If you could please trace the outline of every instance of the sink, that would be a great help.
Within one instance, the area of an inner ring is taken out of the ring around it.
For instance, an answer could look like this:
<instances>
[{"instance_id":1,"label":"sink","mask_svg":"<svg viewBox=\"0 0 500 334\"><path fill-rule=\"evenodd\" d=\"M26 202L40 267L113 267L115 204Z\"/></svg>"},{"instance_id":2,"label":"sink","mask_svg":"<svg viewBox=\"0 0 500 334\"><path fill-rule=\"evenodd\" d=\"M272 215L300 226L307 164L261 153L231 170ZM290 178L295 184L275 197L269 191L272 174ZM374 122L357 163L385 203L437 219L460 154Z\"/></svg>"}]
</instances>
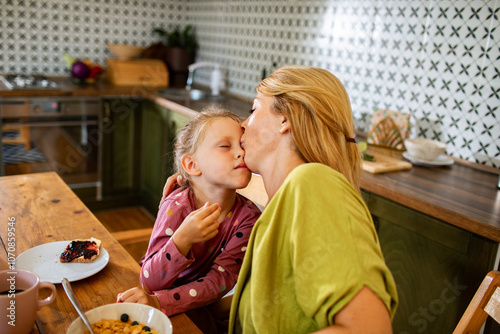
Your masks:
<instances>
[{"instance_id":1,"label":"sink","mask_svg":"<svg viewBox=\"0 0 500 334\"><path fill-rule=\"evenodd\" d=\"M213 95L208 91L198 89L194 89L188 90L180 88L170 88L166 89L163 89L156 92L161 96L167 99L176 100L180 100L184 101L187 100L192 100L196 101L199 100L218 101L223 99L223 95Z\"/></svg>"}]
</instances>

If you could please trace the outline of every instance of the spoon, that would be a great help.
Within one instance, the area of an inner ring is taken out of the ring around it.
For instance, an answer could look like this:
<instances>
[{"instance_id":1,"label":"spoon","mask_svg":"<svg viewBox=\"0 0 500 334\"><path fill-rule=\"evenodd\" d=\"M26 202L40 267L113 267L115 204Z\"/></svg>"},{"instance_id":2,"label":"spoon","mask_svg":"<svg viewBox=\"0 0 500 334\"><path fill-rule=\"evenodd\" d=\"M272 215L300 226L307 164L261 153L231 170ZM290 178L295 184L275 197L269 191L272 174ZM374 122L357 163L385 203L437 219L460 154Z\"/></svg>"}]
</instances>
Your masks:
<instances>
[{"instance_id":1,"label":"spoon","mask_svg":"<svg viewBox=\"0 0 500 334\"><path fill-rule=\"evenodd\" d=\"M84 323L90 331L90 334L94 334L89 321L82 309L78 301L75 296L70 284L70 283L67 278L62 278L62 285L69 299L73 305L80 316Z\"/></svg>"}]
</instances>

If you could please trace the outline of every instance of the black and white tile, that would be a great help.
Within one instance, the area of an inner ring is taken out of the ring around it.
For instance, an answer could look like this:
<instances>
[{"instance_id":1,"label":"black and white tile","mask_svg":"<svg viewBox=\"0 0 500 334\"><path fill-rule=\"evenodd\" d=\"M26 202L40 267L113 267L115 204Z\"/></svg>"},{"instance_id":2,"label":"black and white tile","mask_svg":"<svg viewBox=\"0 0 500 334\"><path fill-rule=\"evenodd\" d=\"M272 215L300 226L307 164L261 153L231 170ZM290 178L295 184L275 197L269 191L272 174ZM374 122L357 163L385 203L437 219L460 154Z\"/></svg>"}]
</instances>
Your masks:
<instances>
[{"instance_id":1,"label":"black and white tile","mask_svg":"<svg viewBox=\"0 0 500 334\"><path fill-rule=\"evenodd\" d=\"M279 66L294 64L318 66L329 70L342 80L350 96L357 127L367 131L371 113L377 108L387 108L412 114L412 135L441 140L447 143L447 153L460 158L500 168L500 20L500 3L496 1L470 0L414 1L247 1L236 1L191 1L188 9L189 21L198 23L202 45L199 58L222 63L230 71L230 85L232 92L248 97L252 97L262 69L270 69L272 63L277 62Z\"/></svg>"},{"instance_id":2,"label":"black and white tile","mask_svg":"<svg viewBox=\"0 0 500 334\"><path fill-rule=\"evenodd\" d=\"M255 86L261 79L263 68L268 73L276 66L299 64L322 67L334 73L344 84L350 96L357 127L366 131L370 116L375 108L385 108L410 113L413 127L411 135L437 139L447 143L447 153L456 157L500 168L500 2L495 0L388 1L358 0L186 0L137 0L96 0L86 1L54 0L28 1L0 0L0 72L22 72L52 74L64 74L64 66L60 55L65 52L103 64L108 56L105 46L107 42L124 42L146 46L156 41L150 30L155 26L169 26L191 23L197 28L200 45L198 60L217 62L223 66L228 78L227 86L231 93L251 98L255 95ZM210 73L200 70L196 80L208 84Z\"/></svg>"}]
</instances>

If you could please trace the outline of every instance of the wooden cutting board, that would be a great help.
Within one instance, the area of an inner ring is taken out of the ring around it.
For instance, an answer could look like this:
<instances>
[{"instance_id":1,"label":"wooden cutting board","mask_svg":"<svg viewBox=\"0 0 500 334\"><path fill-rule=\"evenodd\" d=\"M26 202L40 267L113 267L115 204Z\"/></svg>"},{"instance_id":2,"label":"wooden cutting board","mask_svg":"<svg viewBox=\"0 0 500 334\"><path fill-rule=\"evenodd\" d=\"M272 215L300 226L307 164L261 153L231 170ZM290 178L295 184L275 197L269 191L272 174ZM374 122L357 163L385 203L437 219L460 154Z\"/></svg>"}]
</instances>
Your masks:
<instances>
[{"instance_id":1,"label":"wooden cutting board","mask_svg":"<svg viewBox=\"0 0 500 334\"><path fill-rule=\"evenodd\" d=\"M363 170L375 174L380 173L391 172L396 171L407 170L411 169L412 165L410 162L404 160L400 157L394 157L387 155L370 152L366 152L375 157L375 161L367 161L363 160L362 163Z\"/></svg>"}]
</instances>

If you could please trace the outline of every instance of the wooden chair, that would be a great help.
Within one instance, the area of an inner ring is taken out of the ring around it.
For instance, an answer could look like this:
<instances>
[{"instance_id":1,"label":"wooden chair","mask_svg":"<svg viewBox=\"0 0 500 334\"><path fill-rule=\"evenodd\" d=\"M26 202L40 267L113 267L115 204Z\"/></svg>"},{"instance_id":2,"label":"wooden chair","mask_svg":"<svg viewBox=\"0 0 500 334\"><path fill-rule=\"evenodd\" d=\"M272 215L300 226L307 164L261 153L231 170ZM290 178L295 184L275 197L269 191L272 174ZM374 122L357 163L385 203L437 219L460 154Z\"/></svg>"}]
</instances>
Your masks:
<instances>
[{"instance_id":1,"label":"wooden chair","mask_svg":"<svg viewBox=\"0 0 500 334\"><path fill-rule=\"evenodd\" d=\"M236 191L251 200L255 203L259 205L262 210L267 205L268 199L267 194L266 194L261 175L253 174L249 185L245 188ZM152 232L152 228L144 228L142 229L136 229L120 231L111 233L114 238L122 245L132 244L147 241L149 241Z\"/></svg>"},{"instance_id":2,"label":"wooden chair","mask_svg":"<svg viewBox=\"0 0 500 334\"><path fill-rule=\"evenodd\" d=\"M479 332L489 316L494 319L498 323L500 323L500 271L490 271L482 282L475 294L466 310L452 334L474 334Z\"/></svg>"}]
</instances>

